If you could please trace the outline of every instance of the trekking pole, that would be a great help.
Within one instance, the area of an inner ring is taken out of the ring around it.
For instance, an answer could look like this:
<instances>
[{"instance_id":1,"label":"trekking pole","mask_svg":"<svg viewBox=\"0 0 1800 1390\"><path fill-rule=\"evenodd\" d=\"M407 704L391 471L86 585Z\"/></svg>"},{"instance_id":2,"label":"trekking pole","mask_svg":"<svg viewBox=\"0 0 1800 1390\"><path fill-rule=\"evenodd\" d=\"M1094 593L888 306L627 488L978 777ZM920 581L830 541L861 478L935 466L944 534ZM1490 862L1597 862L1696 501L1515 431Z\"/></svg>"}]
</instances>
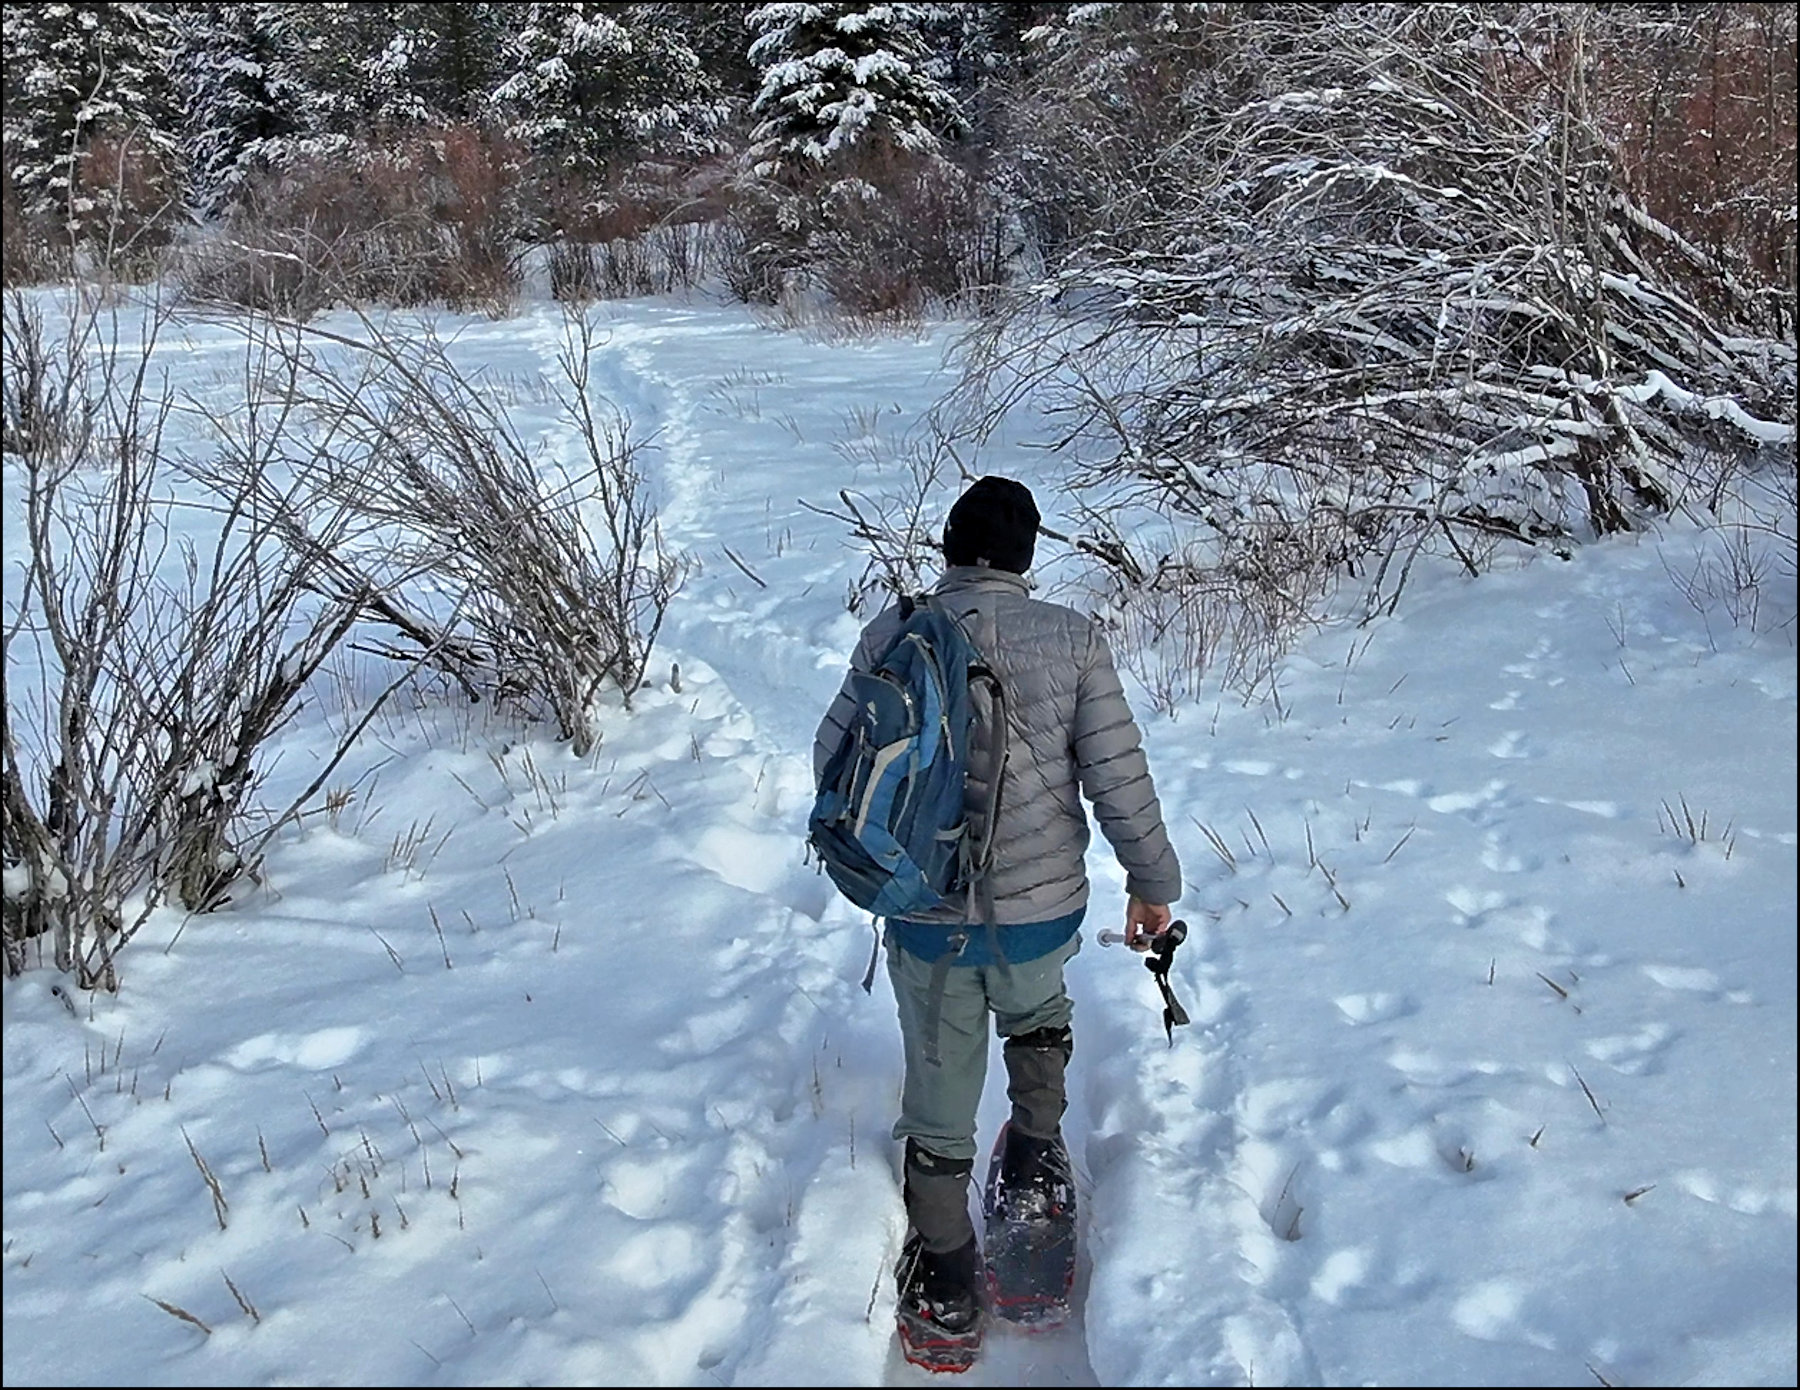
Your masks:
<instances>
[{"instance_id":1,"label":"trekking pole","mask_svg":"<svg viewBox=\"0 0 1800 1390\"><path fill-rule=\"evenodd\" d=\"M1154 978L1164 1003L1163 1018L1166 1034L1172 1047L1174 1026L1189 1024L1191 1020L1174 993L1168 979L1175 950L1186 938L1188 928L1184 920L1176 919L1162 932L1149 936L1148 954L1144 963ZM1104 929L1097 936L1102 946L1126 943L1126 934Z\"/></svg>"}]
</instances>

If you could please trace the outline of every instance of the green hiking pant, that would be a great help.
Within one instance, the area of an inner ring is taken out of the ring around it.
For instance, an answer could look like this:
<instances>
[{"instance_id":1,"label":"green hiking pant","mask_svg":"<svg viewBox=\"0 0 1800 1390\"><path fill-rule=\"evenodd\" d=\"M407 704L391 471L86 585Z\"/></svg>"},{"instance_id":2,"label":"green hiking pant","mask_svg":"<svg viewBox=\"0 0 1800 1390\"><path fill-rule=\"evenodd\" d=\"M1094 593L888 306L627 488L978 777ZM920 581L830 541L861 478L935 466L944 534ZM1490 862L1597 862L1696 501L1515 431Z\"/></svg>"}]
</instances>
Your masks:
<instances>
[{"instance_id":1,"label":"green hiking pant","mask_svg":"<svg viewBox=\"0 0 1800 1390\"><path fill-rule=\"evenodd\" d=\"M1064 967L1080 948L1080 934L1042 957L1015 965L951 966L944 975L936 1028L936 1062L930 1061L933 962L891 945L886 953L901 1024L905 1068L900 1117L892 1130L895 1140L915 1140L919 1146L946 1159L973 1160L977 1111L984 1084L989 1048L986 1019L992 1014L995 1034L1005 1038L1069 1028L1074 1007L1065 987ZM1053 1134L1062 1112L1064 1051L1049 1056L1049 1074L1038 1077L1030 1065L1014 1067L1016 1049L1008 1051L1015 1119L1024 1130Z\"/></svg>"}]
</instances>

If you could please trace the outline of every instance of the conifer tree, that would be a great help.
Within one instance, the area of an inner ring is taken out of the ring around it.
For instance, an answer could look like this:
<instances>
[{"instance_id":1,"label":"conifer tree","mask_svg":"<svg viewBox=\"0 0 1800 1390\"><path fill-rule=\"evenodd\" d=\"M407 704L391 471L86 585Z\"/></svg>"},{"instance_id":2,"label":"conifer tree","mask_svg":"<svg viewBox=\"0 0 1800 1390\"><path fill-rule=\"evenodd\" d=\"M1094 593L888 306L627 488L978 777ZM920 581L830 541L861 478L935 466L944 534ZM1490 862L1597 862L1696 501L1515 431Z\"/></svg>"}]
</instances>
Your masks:
<instances>
[{"instance_id":1,"label":"conifer tree","mask_svg":"<svg viewBox=\"0 0 1800 1390\"><path fill-rule=\"evenodd\" d=\"M288 80L277 43L262 14L270 5L214 3L181 7L177 20L176 70L185 113L183 139L190 197L203 212L218 213L238 199L259 163L276 162L284 143L297 132L297 97Z\"/></svg>"},{"instance_id":2,"label":"conifer tree","mask_svg":"<svg viewBox=\"0 0 1800 1390\"><path fill-rule=\"evenodd\" d=\"M761 119L753 135L752 158L760 175L794 174L834 163L853 150L878 145L915 156L936 153L943 137L963 134L968 124L956 100L940 78L926 35L927 28L943 24L943 6L907 4L823 4L778 3L757 6L748 19L755 33L749 55L761 73L761 86L750 110Z\"/></svg>"},{"instance_id":3,"label":"conifer tree","mask_svg":"<svg viewBox=\"0 0 1800 1390\"><path fill-rule=\"evenodd\" d=\"M172 167L178 155L171 92L163 60L172 42L167 7L136 2L7 6L0 27L4 37L5 101L4 139L8 169L24 213L85 216L93 211L93 198L74 177L83 155L102 136L117 142L113 158L141 157L158 173Z\"/></svg>"},{"instance_id":4,"label":"conifer tree","mask_svg":"<svg viewBox=\"0 0 1800 1390\"><path fill-rule=\"evenodd\" d=\"M395 32L408 40L403 70L406 87L415 95L425 117L433 122L460 123L477 121L487 113L489 95L499 77L502 44L517 25L523 6L486 3L414 3L395 6Z\"/></svg>"},{"instance_id":5,"label":"conifer tree","mask_svg":"<svg viewBox=\"0 0 1800 1390\"><path fill-rule=\"evenodd\" d=\"M258 6L259 20L275 47L275 77L291 91L297 142L314 151L350 140L376 139L427 117L426 106L410 85L418 42L400 27L402 5L366 0L361 3L274 3Z\"/></svg>"},{"instance_id":6,"label":"conifer tree","mask_svg":"<svg viewBox=\"0 0 1800 1390\"><path fill-rule=\"evenodd\" d=\"M748 48L752 36L746 21L750 11L743 3L656 3L639 6L658 23L677 30L694 53L724 99L735 109L746 108L760 86L759 72L749 59Z\"/></svg>"},{"instance_id":7,"label":"conifer tree","mask_svg":"<svg viewBox=\"0 0 1800 1390\"><path fill-rule=\"evenodd\" d=\"M678 26L667 21L666 6L587 3L544 3L524 6L523 23L507 45L504 76L492 94L509 134L524 143L542 163L574 186L590 186L604 179L608 171L652 155L691 156L712 150L725 107L721 93Z\"/></svg>"},{"instance_id":8,"label":"conifer tree","mask_svg":"<svg viewBox=\"0 0 1800 1390\"><path fill-rule=\"evenodd\" d=\"M1004 84L1017 75L1026 60L1026 35L1046 22L1060 17L1065 7L1061 5L988 1L933 7L945 12L941 22L933 26L932 35L943 56L944 78L968 117L973 138L980 143L992 140L1002 101L999 94Z\"/></svg>"}]
</instances>

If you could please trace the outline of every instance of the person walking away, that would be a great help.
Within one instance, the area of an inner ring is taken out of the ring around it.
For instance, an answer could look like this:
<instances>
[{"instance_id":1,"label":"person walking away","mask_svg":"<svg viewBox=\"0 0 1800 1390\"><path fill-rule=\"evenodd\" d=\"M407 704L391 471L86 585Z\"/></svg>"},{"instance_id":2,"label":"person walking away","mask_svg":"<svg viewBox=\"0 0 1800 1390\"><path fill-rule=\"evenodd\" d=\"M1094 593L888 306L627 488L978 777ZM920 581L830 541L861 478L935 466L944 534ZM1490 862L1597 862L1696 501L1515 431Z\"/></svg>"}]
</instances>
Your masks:
<instances>
[{"instance_id":1,"label":"person walking away","mask_svg":"<svg viewBox=\"0 0 1800 1390\"><path fill-rule=\"evenodd\" d=\"M1085 798L1126 877L1126 942L1141 951L1168 926L1182 879L1131 710L1099 623L1073 609L1033 598L1028 577L1041 515L1028 488L1015 480L989 475L973 483L951 507L941 541L947 568L925 597L958 622L1001 684L1003 729L992 698L971 682L976 710L963 800L970 826L981 828L988 867L976 894L887 925L884 937L904 1048L904 1084L894 1138L904 1143L903 1192L909 1231L899 1268L901 1333L962 1348L972 1361L982 1323L981 1255L968 1204L978 1106L986 1073L988 1018L1004 1043L1011 1113L1002 1165L1007 1181L1049 1187L1070 1177L1055 1171L1074 1035L1064 966L1077 953L1090 890L1084 863L1090 830ZM866 625L852 657L852 670L870 672L894 643L903 619L897 604ZM853 709L848 678L820 724L813 753L816 777L849 725Z\"/></svg>"}]
</instances>

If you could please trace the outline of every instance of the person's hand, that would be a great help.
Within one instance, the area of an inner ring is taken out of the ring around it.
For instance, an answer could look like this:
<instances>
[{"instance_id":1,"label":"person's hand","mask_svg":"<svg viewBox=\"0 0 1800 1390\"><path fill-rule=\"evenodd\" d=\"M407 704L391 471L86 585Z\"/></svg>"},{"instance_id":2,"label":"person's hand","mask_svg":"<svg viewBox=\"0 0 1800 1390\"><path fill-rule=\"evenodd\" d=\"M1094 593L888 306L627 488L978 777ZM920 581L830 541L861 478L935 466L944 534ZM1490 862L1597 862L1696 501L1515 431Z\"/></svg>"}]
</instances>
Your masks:
<instances>
[{"instance_id":1,"label":"person's hand","mask_svg":"<svg viewBox=\"0 0 1800 1390\"><path fill-rule=\"evenodd\" d=\"M1125 943L1133 950L1145 952L1150 949L1154 938L1166 930L1172 919L1171 908L1165 904L1151 904L1133 896L1128 898L1126 917Z\"/></svg>"}]
</instances>

